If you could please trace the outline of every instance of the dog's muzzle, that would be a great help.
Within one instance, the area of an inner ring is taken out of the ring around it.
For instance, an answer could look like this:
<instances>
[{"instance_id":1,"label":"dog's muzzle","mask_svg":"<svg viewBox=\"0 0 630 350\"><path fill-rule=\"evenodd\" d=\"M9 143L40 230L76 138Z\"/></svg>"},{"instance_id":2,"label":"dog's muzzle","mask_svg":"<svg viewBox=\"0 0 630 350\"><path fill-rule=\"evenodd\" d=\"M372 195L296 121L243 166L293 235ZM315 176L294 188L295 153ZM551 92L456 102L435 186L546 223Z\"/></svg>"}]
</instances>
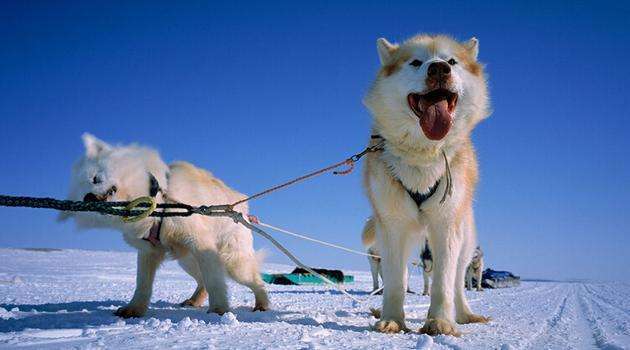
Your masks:
<instances>
[{"instance_id":1,"label":"dog's muzzle","mask_svg":"<svg viewBox=\"0 0 630 350\"><path fill-rule=\"evenodd\" d=\"M83 201L88 202L101 202L105 201L117 191L117 189L115 185L111 187L103 194L99 195L92 193L88 193L84 196Z\"/></svg>"}]
</instances>

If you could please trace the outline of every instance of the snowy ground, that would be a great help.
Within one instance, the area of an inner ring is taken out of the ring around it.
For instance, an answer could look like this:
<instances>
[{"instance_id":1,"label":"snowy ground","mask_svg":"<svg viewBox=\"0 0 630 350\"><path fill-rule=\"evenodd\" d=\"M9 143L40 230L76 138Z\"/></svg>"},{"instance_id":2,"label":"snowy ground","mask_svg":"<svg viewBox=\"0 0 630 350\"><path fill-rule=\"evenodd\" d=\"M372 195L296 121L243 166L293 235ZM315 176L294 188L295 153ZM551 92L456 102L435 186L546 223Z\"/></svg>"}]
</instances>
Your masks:
<instances>
[{"instance_id":1,"label":"snowy ground","mask_svg":"<svg viewBox=\"0 0 630 350\"><path fill-rule=\"evenodd\" d=\"M368 312L369 306L380 306L380 296L368 297L367 292L371 286L370 273L353 271L357 282L348 286L349 291L367 303L357 305L337 292L324 287L268 286L274 311L252 313L253 295L241 286L230 283L232 311L222 317L206 313L204 309L181 308L176 305L194 290L193 281L173 262L166 263L158 274L151 308L145 318L125 320L112 316L112 311L129 300L133 292L135 277L135 255L130 253L81 251L36 251L0 249L0 348L239 348L246 349L355 348L390 349L394 348L483 349L605 348L609 349L630 348L630 284L525 282L518 288L468 293L474 311L493 317L491 324L459 326L464 335L460 338L446 336L430 337L416 333L388 335L371 332L370 327L375 321ZM406 308L408 326L416 330L420 327L426 314L429 300L425 296L409 295ZM267 272L288 272L292 267L270 264L264 266ZM412 276L412 286L416 291L422 287L418 274Z\"/></svg>"}]
</instances>

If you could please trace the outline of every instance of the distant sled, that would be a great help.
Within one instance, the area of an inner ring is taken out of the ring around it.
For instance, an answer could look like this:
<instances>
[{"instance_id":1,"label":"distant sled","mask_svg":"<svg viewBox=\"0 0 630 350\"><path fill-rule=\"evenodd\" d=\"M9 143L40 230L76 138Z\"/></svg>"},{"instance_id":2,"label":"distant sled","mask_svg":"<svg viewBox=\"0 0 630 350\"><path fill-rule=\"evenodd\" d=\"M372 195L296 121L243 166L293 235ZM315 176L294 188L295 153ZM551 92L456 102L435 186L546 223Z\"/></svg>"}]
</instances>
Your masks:
<instances>
[{"instance_id":1,"label":"distant sled","mask_svg":"<svg viewBox=\"0 0 630 350\"><path fill-rule=\"evenodd\" d=\"M270 274L262 273L261 276L264 282L271 284L288 285L303 285L324 284L325 282L320 278L301 268L295 268L291 273L285 274ZM354 276L350 275L345 275L341 270L318 269L314 269L314 271L322 275L336 283L350 283L354 282Z\"/></svg>"},{"instance_id":2,"label":"distant sled","mask_svg":"<svg viewBox=\"0 0 630 350\"><path fill-rule=\"evenodd\" d=\"M520 285L520 277L513 274L513 273L506 271L496 271L489 268L483 271L482 280L482 288L505 288L516 287ZM474 282L476 285L476 279L474 278Z\"/></svg>"}]
</instances>

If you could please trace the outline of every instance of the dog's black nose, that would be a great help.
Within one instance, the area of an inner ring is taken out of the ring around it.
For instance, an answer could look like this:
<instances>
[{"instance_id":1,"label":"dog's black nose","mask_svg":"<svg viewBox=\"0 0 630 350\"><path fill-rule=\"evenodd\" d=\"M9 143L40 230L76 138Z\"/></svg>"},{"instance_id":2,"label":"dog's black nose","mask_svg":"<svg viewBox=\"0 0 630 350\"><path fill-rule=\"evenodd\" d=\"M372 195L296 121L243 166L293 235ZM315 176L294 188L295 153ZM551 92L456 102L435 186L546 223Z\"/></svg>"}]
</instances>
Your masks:
<instances>
[{"instance_id":1,"label":"dog's black nose","mask_svg":"<svg viewBox=\"0 0 630 350\"><path fill-rule=\"evenodd\" d=\"M98 201L98 197L94 194L92 193L88 193L84 196L83 201L88 202L94 202Z\"/></svg>"},{"instance_id":2,"label":"dog's black nose","mask_svg":"<svg viewBox=\"0 0 630 350\"><path fill-rule=\"evenodd\" d=\"M451 71L451 68L449 64L445 62L434 62L429 65L428 70L428 76L435 79L443 79L449 75Z\"/></svg>"}]
</instances>

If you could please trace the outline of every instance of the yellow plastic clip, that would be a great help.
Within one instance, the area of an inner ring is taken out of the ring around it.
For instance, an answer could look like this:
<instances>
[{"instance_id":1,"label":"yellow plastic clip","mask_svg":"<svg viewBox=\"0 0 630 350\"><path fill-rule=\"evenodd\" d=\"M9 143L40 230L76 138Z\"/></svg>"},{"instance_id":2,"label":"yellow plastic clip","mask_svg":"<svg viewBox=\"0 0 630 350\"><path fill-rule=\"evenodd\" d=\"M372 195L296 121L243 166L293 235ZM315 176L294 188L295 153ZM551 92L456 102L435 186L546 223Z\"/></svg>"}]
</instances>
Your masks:
<instances>
[{"instance_id":1,"label":"yellow plastic clip","mask_svg":"<svg viewBox=\"0 0 630 350\"><path fill-rule=\"evenodd\" d=\"M134 216L124 217L121 219L125 222L136 222L143 219L148 217L154 212L157 207L157 203L153 197L146 196L144 197L140 197L134 200L128 204L125 208L127 210L132 210L136 208L141 204L149 204L147 210L138 215Z\"/></svg>"}]
</instances>

